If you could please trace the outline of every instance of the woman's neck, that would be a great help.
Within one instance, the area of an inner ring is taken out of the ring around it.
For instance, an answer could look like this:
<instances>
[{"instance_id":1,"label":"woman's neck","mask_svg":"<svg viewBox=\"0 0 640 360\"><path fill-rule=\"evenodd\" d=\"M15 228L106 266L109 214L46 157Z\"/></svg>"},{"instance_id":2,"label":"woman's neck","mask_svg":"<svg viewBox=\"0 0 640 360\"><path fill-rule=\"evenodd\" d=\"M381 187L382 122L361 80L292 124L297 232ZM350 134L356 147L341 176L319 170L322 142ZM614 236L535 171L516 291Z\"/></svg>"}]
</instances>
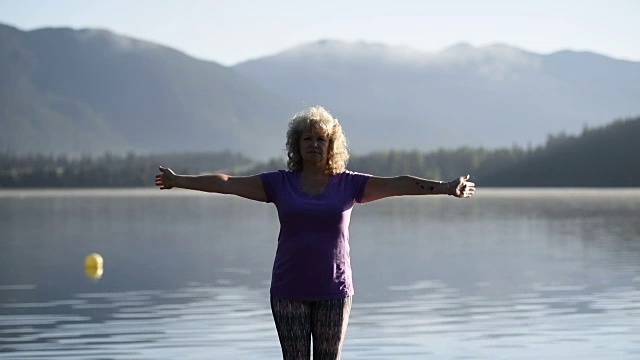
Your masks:
<instances>
[{"instance_id":1,"label":"woman's neck","mask_svg":"<svg viewBox=\"0 0 640 360\"><path fill-rule=\"evenodd\" d=\"M302 169L300 173L300 186L303 191L308 194L314 196L321 194L327 187L329 182L330 176L326 171L324 167L311 167L307 166Z\"/></svg>"},{"instance_id":2,"label":"woman's neck","mask_svg":"<svg viewBox=\"0 0 640 360\"><path fill-rule=\"evenodd\" d=\"M328 175L327 171L326 170L326 165L322 163L314 164L305 163L302 168L301 173L305 175L306 176L314 176L312 177Z\"/></svg>"}]
</instances>

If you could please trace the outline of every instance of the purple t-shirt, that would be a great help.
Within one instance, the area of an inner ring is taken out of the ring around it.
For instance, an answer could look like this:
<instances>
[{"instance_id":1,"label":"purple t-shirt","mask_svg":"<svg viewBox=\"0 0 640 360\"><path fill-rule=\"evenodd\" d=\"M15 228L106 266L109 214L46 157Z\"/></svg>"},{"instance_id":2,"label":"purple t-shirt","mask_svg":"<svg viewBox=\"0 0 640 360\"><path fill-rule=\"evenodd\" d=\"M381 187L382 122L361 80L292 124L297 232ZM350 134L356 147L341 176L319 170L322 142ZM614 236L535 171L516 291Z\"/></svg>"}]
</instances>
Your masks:
<instances>
[{"instance_id":1,"label":"purple t-shirt","mask_svg":"<svg viewBox=\"0 0 640 360\"><path fill-rule=\"evenodd\" d=\"M280 171L259 174L269 201L274 203L277 209L280 223L280 230L277 249L272 273L271 290L272 295L295 300L323 300L341 298L353 295L353 289L349 250L349 227L351 211L355 203L361 201L365 185L370 176L349 171L330 177L328 184L324 191L317 195L310 195L304 192L300 184L300 172Z\"/></svg>"}]
</instances>

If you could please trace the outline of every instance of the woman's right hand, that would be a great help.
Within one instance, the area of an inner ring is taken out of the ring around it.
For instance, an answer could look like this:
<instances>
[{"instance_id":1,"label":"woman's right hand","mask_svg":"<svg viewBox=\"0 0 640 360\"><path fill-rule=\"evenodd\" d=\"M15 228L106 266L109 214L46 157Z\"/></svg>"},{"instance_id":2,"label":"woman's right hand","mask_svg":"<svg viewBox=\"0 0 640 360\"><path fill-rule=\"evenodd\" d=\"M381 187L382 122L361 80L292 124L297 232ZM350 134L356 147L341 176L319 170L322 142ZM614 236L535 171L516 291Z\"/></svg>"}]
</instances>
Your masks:
<instances>
[{"instance_id":1,"label":"woman's right hand","mask_svg":"<svg viewBox=\"0 0 640 360\"><path fill-rule=\"evenodd\" d=\"M174 188L177 176L170 168L165 168L161 166L159 168L160 174L156 175L155 180L155 185L160 187L160 190Z\"/></svg>"}]
</instances>

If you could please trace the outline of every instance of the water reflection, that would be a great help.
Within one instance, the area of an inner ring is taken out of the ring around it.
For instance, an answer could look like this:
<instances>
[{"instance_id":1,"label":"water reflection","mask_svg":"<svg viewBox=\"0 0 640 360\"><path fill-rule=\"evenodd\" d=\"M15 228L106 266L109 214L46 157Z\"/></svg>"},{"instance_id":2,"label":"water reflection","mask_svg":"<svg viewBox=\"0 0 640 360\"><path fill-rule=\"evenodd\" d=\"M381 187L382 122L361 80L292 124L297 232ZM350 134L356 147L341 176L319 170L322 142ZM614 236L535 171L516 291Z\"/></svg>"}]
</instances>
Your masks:
<instances>
[{"instance_id":1,"label":"water reflection","mask_svg":"<svg viewBox=\"0 0 640 360\"><path fill-rule=\"evenodd\" d=\"M354 307L344 358L361 359L444 357L452 359L523 358L560 358L562 353L573 358L601 359L606 358L631 358L637 354L640 308L640 300L640 290L631 287L615 289L606 293L588 294L583 287L551 287L538 284L531 287L528 292L513 294L504 300L494 300L479 296L462 296L459 291L435 280L426 280L409 286L395 287L388 290L400 293L395 302L361 303ZM239 287L216 287L193 284L173 292L155 291L135 291L116 293L83 293L70 300L41 303L4 304L1 320L3 355L13 359L66 359L72 357L91 359L113 358L130 359L183 358L220 358L279 358L279 350L269 308L262 291ZM105 317L95 315L106 310L112 315ZM612 338L621 346L611 347Z\"/></svg>"},{"instance_id":2,"label":"water reflection","mask_svg":"<svg viewBox=\"0 0 640 360\"><path fill-rule=\"evenodd\" d=\"M567 359L640 359L640 191L520 190L484 190L472 201L455 201L442 197L424 199L400 198L357 207L352 220L351 242L356 294L343 359ZM116 191L96 192L0 192L0 225L5 236L0 243L0 358L13 359L212 359L277 359L281 355L268 304L269 273L278 230L275 211L271 205L258 205L232 197L199 195L186 192ZM85 278L82 259L94 250L105 257L104 276L97 282Z\"/></svg>"},{"instance_id":3,"label":"water reflection","mask_svg":"<svg viewBox=\"0 0 640 360\"><path fill-rule=\"evenodd\" d=\"M221 287L208 287L197 283L174 292L156 291L135 291L115 293L78 293L74 300L42 303L3 304L4 312L11 312L15 314L1 316L2 337L5 344L10 344L7 350L11 359L30 359L35 358L60 359L74 357L89 359L118 358L131 359L184 358L211 358L212 352L221 358L227 354L231 358L277 358L279 350L269 308L265 306L263 292L245 288Z\"/></svg>"}]
</instances>

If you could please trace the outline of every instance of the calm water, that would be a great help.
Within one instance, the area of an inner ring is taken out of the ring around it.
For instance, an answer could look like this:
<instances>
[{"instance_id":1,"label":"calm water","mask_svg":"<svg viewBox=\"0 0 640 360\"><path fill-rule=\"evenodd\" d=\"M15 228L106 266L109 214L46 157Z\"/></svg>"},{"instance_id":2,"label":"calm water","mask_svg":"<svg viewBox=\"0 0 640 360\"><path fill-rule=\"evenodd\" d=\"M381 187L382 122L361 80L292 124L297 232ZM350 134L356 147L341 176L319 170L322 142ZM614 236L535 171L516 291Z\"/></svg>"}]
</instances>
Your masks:
<instances>
[{"instance_id":1,"label":"calm water","mask_svg":"<svg viewBox=\"0 0 640 360\"><path fill-rule=\"evenodd\" d=\"M640 359L640 190L517 190L481 189L474 199L462 200L445 197L396 198L356 207L350 228L356 294L342 359ZM0 359L279 359L280 351L268 304L268 285L278 230L275 207L229 196L180 191L129 190L0 191ZM93 251L103 254L106 269L101 280L91 280L84 275L84 257Z\"/></svg>"}]
</instances>

